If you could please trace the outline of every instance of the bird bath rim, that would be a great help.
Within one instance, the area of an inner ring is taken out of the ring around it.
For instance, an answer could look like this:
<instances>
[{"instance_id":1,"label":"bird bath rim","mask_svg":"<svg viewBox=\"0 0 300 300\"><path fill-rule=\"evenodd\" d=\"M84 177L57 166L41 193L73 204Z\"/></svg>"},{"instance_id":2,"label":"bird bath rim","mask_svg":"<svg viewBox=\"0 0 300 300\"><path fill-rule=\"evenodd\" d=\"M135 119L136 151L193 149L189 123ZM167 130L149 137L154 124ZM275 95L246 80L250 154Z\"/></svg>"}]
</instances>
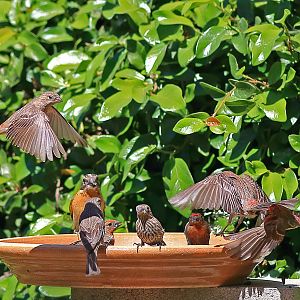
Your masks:
<instances>
[{"instance_id":1,"label":"bird bath rim","mask_svg":"<svg viewBox=\"0 0 300 300\"><path fill-rule=\"evenodd\" d=\"M133 243L139 241L135 233L115 233L116 244L105 249L99 249L98 263L102 272L99 276L85 277L85 271L86 253L82 245L69 245L78 239L75 234L48 235L0 239L0 257L11 269L16 275L19 281L27 284L61 286L102 288L158 288L209 287L242 283L252 270L255 264L250 261L241 261L228 257L222 246L215 248L216 244L227 242L220 237L211 236L212 244L208 245L187 245L183 233L166 233L164 237L167 245L160 248L147 246L140 248L138 254Z\"/></svg>"}]
</instances>

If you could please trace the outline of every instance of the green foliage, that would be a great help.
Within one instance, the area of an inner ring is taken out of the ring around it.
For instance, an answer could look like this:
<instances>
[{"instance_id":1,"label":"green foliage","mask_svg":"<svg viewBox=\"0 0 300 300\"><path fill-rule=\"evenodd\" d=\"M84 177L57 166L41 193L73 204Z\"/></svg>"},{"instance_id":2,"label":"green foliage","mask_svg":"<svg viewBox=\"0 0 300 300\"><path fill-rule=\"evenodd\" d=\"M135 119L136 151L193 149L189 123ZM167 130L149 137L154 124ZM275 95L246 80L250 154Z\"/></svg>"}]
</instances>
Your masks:
<instances>
[{"instance_id":1,"label":"green foliage","mask_svg":"<svg viewBox=\"0 0 300 300\"><path fill-rule=\"evenodd\" d=\"M147 202L168 231L182 231L188 211L179 213L168 204L167 198L206 176L216 169L231 169L238 173L246 171L261 182L266 193L273 199L278 200L297 195L300 157L299 119L300 113L299 93L300 9L298 1L225 1L219 0L178 1L174 2L131 0L87 1L34 1L0 1L0 122L4 120L30 98L45 90L59 90L64 101L56 107L88 140L89 147L85 149L65 145L68 149L68 160L42 163L14 148L2 136L0 154L0 237L7 237L30 234L55 234L72 231L68 208L69 202L79 187L81 175L89 171L100 174L102 191L107 203L106 216L125 222L127 230L134 231L135 207L138 203ZM295 231L290 233L283 245L291 250L289 255L280 247L271 255L275 263L262 264L257 270L260 275L272 271L277 277L284 270L287 276L299 277L299 245ZM18 284L14 277L2 280L0 293L6 292L6 300L16 293L17 299L35 295L38 289ZM66 295L66 291L40 287L44 296ZM224 226L225 219L215 217L214 227Z\"/></svg>"}]
</instances>

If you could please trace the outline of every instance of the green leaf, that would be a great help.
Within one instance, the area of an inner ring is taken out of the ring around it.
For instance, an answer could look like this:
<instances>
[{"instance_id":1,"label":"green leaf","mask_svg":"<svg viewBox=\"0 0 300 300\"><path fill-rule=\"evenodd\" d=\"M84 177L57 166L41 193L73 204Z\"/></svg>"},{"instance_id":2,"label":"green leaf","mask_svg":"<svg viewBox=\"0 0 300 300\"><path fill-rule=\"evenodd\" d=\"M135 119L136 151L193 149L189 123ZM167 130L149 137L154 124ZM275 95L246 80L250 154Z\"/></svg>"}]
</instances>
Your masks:
<instances>
[{"instance_id":1,"label":"green leaf","mask_svg":"<svg viewBox=\"0 0 300 300\"><path fill-rule=\"evenodd\" d=\"M262 179L262 185L263 189L268 196L269 196L271 200L279 201L281 198L283 191L283 181L281 175L277 173L271 172L265 173Z\"/></svg>"},{"instance_id":2,"label":"green leaf","mask_svg":"<svg viewBox=\"0 0 300 300\"><path fill-rule=\"evenodd\" d=\"M161 106L162 109L169 111L176 111L184 108L185 106L185 102L182 96L182 92L180 88L180 87L177 86L172 84L167 84L159 91L157 95L151 95L150 98L153 101L157 103Z\"/></svg>"},{"instance_id":3,"label":"green leaf","mask_svg":"<svg viewBox=\"0 0 300 300\"><path fill-rule=\"evenodd\" d=\"M245 165L248 172L253 175L258 176L265 174L268 170L263 162L257 160L255 161L246 161Z\"/></svg>"},{"instance_id":4,"label":"green leaf","mask_svg":"<svg viewBox=\"0 0 300 300\"><path fill-rule=\"evenodd\" d=\"M269 105L261 103L259 106L264 112L269 119L273 121L280 122L284 122L287 120L286 111L286 100L284 99L279 99L281 100L277 101L273 104L269 104Z\"/></svg>"},{"instance_id":5,"label":"green leaf","mask_svg":"<svg viewBox=\"0 0 300 300\"><path fill-rule=\"evenodd\" d=\"M27 46L26 47L24 52L25 56L35 61L41 61L48 57L48 54L44 47L40 44L38 43L34 43Z\"/></svg>"},{"instance_id":6,"label":"green leaf","mask_svg":"<svg viewBox=\"0 0 300 300\"><path fill-rule=\"evenodd\" d=\"M56 298L70 296L71 294L71 288L67 287L63 287L45 286L39 286L39 290L44 296L49 297Z\"/></svg>"},{"instance_id":7,"label":"green leaf","mask_svg":"<svg viewBox=\"0 0 300 300\"><path fill-rule=\"evenodd\" d=\"M277 62L273 63L270 69L268 76L268 83L271 85L277 82L282 76L285 70L286 66L286 64L280 62Z\"/></svg>"},{"instance_id":8,"label":"green leaf","mask_svg":"<svg viewBox=\"0 0 300 300\"><path fill-rule=\"evenodd\" d=\"M143 81L145 80L145 76L142 75L142 74L135 70L131 69L124 69L118 72L117 72L115 76L117 77L131 79L137 79Z\"/></svg>"},{"instance_id":9,"label":"green leaf","mask_svg":"<svg viewBox=\"0 0 300 300\"><path fill-rule=\"evenodd\" d=\"M77 14L74 21L71 24L72 27L79 30L80 29L84 29L88 27L89 23L89 18L87 14L83 13L84 14Z\"/></svg>"},{"instance_id":10,"label":"green leaf","mask_svg":"<svg viewBox=\"0 0 300 300\"><path fill-rule=\"evenodd\" d=\"M64 10L59 4L51 2L45 2L37 5L32 11L30 15L32 20L39 21L43 21L48 20L58 15L64 14L65 11Z\"/></svg>"},{"instance_id":11,"label":"green leaf","mask_svg":"<svg viewBox=\"0 0 300 300\"><path fill-rule=\"evenodd\" d=\"M157 69L161 63L165 55L167 47L167 45L160 43L151 48L149 52L147 54L145 61L145 69L148 74L153 73L155 73Z\"/></svg>"},{"instance_id":12,"label":"green leaf","mask_svg":"<svg viewBox=\"0 0 300 300\"><path fill-rule=\"evenodd\" d=\"M59 26L55 27L48 27L43 30L40 34L40 37L49 43L57 43L62 42L73 41L73 37L67 33L66 29L64 27L60 27Z\"/></svg>"},{"instance_id":13,"label":"green leaf","mask_svg":"<svg viewBox=\"0 0 300 300\"><path fill-rule=\"evenodd\" d=\"M29 194L33 194L41 192L43 189L43 187L39 185L31 185L30 187L23 192L22 196L28 195Z\"/></svg>"},{"instance_id":14,"label":"green leaf","mask_svg":"<svg viewBox=\"0 0 300 300\"><path fill-rule=\"evenodd\" d=\"M293 170L289 169L286 169L283 175L283 186L286 193L286 195L287 199L292 198L292 197L294 193L297 190L298 186L298 180L296 175Z\"/></svg>"},{"instance_id":15,"label":"green leaf","mask_svg":"<svg viewBox=\"0 0 300 300\"><path fill-rule=\"evenodd\" d=\"M205 82L200 82L201 87L212 97L215 98L223 98L226 93L222 90Z\"/></svg>"},{"instance_id":16,"label":"green leaf","mask_svg":"<svg viewBox=\"0 0 300 300\"><path fill-rule=\"evenodd\" d=\"M209 127L212 132L216 134L223 134L224 132L229 133L235 133L238 131L237 128L233 122L230 118L230 117L223 115L219 115L215 117L219 120L221 124L217 126L213 126Z\"/></svg>"},{"instance_id":17,"label":"green leaf","mask_svg":"<svg viewBox=\"0 0 300 300\"><path fill-rule=\"evenodd\" d=\"M240 81L230 80L230 83L236 87L232 94L234 96L237 98L242 99L247 99L261 92L256 86L248 82L244 81Z\"/></svg>"},{"instance_id":18,"label":"green leaf","mask_svg":"<svg viewBox=\"0 0 300 300\"><path fill-rule=\"evenodd\" d=\"M9 277L5 279L6 283L6 290L2 298L2 300L13 300L15 298L14 296L17 288L18 282L17 278L13 275L14 276L9 276Z\"/></svg>"},{"instance_id":19,"label":"green leaf","mask_svg":"<svg viewBox=\"0 0 300 300\"><path fill-rule=\"evenodd\" d=\"M172 25L176 24L188 26L194 28L193 24L190 19L177 15L171 11L167 10L158 10L153 12L153 17L162 25Z\"/></svg>"},{"instance_id":20,"label":"green leaf","mask_svg":"<svg viewBox=\"0 0 300 300\"><path fill-rule=\"evenodd\" d=\"M44 70L39 74L41 75L40 79L43 86L47 86L57 88L65 87L66 85L63 78L59 75L49 70Z\"/></svg>"},{"instance_id":21,"label":"green leaf","mask_svg":"<svg viewBox=\"0 0 300 300\"><path fill-rule=\"evenodd\" d=\"M121 64L124 60L126 56L127 52L125 49L123 49L115 54L113 58L108 60L104 68L101 80L100 91L104 91L107 87L108 88L111 83L111 81L115 74L119 68Z\"/></svg>"},{"instance_id":22,"label":"green leaf","mask_svg":"<svg viewBox=\"0 0 300 300\"><path fill-rule=\"evenodd\" d=\"M290 144L295 151L300 152L300 135L292 134L288 136L288 139Z\"/></svg>"},{"instance_id":23,"label":"green leaf","mask_svg":"<svg viewBox=\"0 0 300 300\"><path fill-rule=\"evenodd\" d=\"M94 136L92 139L98 149L104 153L119 153L119 152L121 148L121 144L117 137L116 137L112 135L103 135L99 136Z\"/></svg>"},{"instance_id":24,"label":"green leaf","mask_svg":"<svg viewBox=\"0 0 300 300\"><path fill-rule=\"evenodd\" d=\"M260 24L249 28L246 32L250 33L255 32L260 32L260 34L254 38L250 44L252 53L252 65L254 66L258 65L262 63L267 59L270 54L281 31L277 26L270 24Z\"/></svg>"},{"instance_id":25,"label":"green leaf","mask_svg":"<svg viewBox=\"0 0 300 300\"><path fill-rule=\"evenodd\" d=\"M48 62L47 67L50 70L55 72L59 72L71 69L75 69L81 62L89 59L89 56L86 54L77 50L70 50L70 51L58 54L52 57L52 59Z\"/></svg>"},{"instance_id":26,"label":"green leaf","mask_svg":"<svg viewBox=\"0 0 300 300\"><path fill-rule=\"evenodd\" d=\"M131 101L132 99L132 95L128 95L128 93L123 91L114 94L105 100L106 101L102 104L100 113L97 116L98 121L105 121L110 119L114 117L121 111L123 107L127 106Z\"/></svg>"},{"instance_id":27,"label":"green leaf","mask_svg":"<svg viewBox=\"0 0 300 300\"><path fill-rule=\"evenodd\" d=\"M194 133L199 131L203 128L206 127L206 124L201 120L194 118L183 118L177 122L173 129L176 132L180 134L186 135Z\"/></svg>"},{"instance_id":28,"label":"green leaf","mask_svg":"<svg viewBox=\"0 0 300 300\"><path fill-rule=\"evenodd\" d=\"M0 46L4 44L12 37L17 33L12 29L14 28L8 27L2 27L4 28L0 28Z\"/></svg>"},{"instance_id":29,"label":"green leaf","mask_svg":"<svg viewBox=\"0 0 300 300\"><path fill-rule=\"evenodd\" d=\"M233 55L229 53L228 55L229 59L230 68L232 76L236 79L238 79L242 78L243 73L245 69L245 67L243 67L240 69L239 70L238 64L236 59Z\"/></svg>"},{"instance_id":30,"label":"green leaf","mask_svg":"<svg viewBox=\"0 0 300 300\"><path fill-rule=\"evenodd\" d=\"M186 46L184 47L180 47L178 50L178 61L181 67L184 67L188 65L195 57L195 46L198 39L198 36L196 36L192 38L186 40Z\"/></svg>"},{"instance_id":31,"label":"green leaf","mask_svg":"<svg viewBox=\"0 0 300 300\"><path fill-rule=\"evenodd\" d=\"M196 45L196 54L197 58L204 58L209 56L216 51L219 47L222 41L228 38L229 38L229 36L226 31L227 30L222 27L214 26L206 30L200 37Z\"/></svg>"},{"instance_id":32,"label":"green leaf","mask_svg":"<svg viewBox=\"0 0 300 300\"><path fill-rule=\"evenodd\" d=\"M164 166L163 173L163 179L165 187L165 191L168 199L191 186L194 182L191 174L187 165L183 159L179 158L175 158L166 162ZM184 210L178 210L183 216L188 217L191 212L189 209Z\"/></svg>"}]
</instances>

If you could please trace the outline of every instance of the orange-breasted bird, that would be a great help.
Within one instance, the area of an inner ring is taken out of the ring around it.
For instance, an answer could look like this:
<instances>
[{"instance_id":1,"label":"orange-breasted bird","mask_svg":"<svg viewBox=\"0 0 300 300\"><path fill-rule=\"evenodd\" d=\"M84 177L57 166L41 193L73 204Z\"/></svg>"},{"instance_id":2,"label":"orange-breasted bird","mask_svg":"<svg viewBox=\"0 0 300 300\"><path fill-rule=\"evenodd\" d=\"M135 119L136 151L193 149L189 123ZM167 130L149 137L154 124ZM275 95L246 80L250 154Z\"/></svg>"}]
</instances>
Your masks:
<instances>
[{"instance_id":1,"label":"orange-breasted bird","mask_svg":"<svg viewBox=\"0 0 300 300\"><path fill-rule=\"evenodd\" d=\"M204 220L203 216L199 213L192 213L189 218L189 220L185 227L184 233L187 241L188 246L189 245L207 245L209 244L210 236L210 228L208 223Z\"/></svg>"},{"instance_id":2,"label":"orange-breasted bird","mask_svg":"<svg viewBox=\"0 0 300 300\"><path fill-rule=\"evenodd\" d=\"M73 222L74 231L78 233L79 225L79 218L84 208L87 201L91 198L96 197L99 199L99 203L102 211L104 214L105 208L105 202L100 191L100 189L98 183L98 176L95 174L87 174L83 177L81 189L78 191L70 203L69 209Z\"/></svg>"},{"instance_id":3,"label":"orange-breasted bird","mask_svg":"<svg viewBox=\"0 0 300 300\"><path fill-rule=\"evenodd\" d=\"M64 139L69 140L82 146L86 146L88 144L53 106L53 105L62 101L60 96L56 93L52 92L46 92L37 97L11 115L5 122L0 125L0 134L5 134L12 144L20 148L27 153L29 153L44 162L47 159L51 161L53 160L53 155L59 159L62 155L66 159L66 153L59 139Z\"/></svg>"},{"instance_id":4,"label":"orange-breasted bird","mask_svg":"<svg viewBox=\"0 0 300 300\"><path fill-rule=\"evenodd\" d=\"M230 171L225 171L220 173L211 175L207 177L203 180L193 185L170 199L169 202L176 207L183 208L189 207L193 209L222 209L229 214L228 224L222 231L223 233L227 227L235 216L240 216L236 229L237 229L245 217L251 218L256 216L257 212L251 209L261 203L270 203L271 201L256 182L249 176L244 174L240 176Z\"/></svg>"},{"instance_id":5,"label":"orange-breasted bird","mask_svg":"<svg viewBox=\"0 0 300 300\"><path fill-rule=\"evenodd\" d=\"M122 223L116 220L106 220L105 223L105 230L104 243L108 245L114 245L115 241L114 232L116 229L122 225Z\"/></svg>"},{"instance_id":6,"label":"orange-breasted bird","mask_svg":"<svg viewBox=\"0 0 300 300\"><path fill-rule=\"evenodd\" d=\"M85 204L84 210L82 212L79 219L79 235L82 243L87 253L86 272L86 276L96 275L100 274L100 269L97 263L97 257L99 246L104 245L105 226L104 217L103 213L99 204L101 199L94 197L96 198L90 198Z\"/></svg>"},{"instance_id":7,"label":"orange-breasted bird","mask_svg":"<svg viewBox=\"0 0 300 300\"><path fill-rule=\"evenodd\" d=\"M300 227L300 216L293 210L294 206L299 200L295 198L288 200L284 200L280 202L276 203L258 205L256 209L262 209L266 210L266 215L263 222L260 226L227 236L224 238L233 241L224 245L225 250L231 257L240 259L241 260L251 260L255 262L261 262L265 256L269 254L281 243L284 238L286 231L295 228Z\"/></svg>"},{"instance_id":8,"label":"orange-breasted bird","mask_svg":"<svg viewBox=\"0 0 300 300\"><path fill-rule=\"evenodd\" d=\"M137 216L136 227L137 236L141 239L141 243L134 243L137 247L137 251L138 253L138 248L143 246L146 244L153 246L159 246L159 249L161 249L161 246L165 246L166 244L163 239L164 232L165 232L160 222L153 215L151 210L149 206L145 204L141 204L136 207Z\"/></svg>"}]
</instances>

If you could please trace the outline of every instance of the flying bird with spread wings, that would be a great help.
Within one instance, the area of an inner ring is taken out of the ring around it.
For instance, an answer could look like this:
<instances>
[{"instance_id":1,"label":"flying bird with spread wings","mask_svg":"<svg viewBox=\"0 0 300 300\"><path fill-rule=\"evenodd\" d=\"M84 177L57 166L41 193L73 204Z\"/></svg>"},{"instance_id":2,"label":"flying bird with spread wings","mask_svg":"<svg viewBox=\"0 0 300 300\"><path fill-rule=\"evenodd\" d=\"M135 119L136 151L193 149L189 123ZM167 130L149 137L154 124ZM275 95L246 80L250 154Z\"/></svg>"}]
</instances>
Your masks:
<instances>
[{"instance_id":1,"label":"flying bird with spread wings","mask_svg":"<svg viewBox=\"0 0 300 300\"><path fill-rule=\"evenodd\" d=\"M53 106L53 105L62 101L61 97L57 93L51 92L45 92L15 112L4 122L0 126L0 134L5 134L12 144L22 149L24 152L29 153L44 162L47 160L53 161L53 155L58 158L62 156L66 159L66 153L59 139L65 139L82 146L87 146L86 142L66 120Z\"/></svg>"}]
</instances>

